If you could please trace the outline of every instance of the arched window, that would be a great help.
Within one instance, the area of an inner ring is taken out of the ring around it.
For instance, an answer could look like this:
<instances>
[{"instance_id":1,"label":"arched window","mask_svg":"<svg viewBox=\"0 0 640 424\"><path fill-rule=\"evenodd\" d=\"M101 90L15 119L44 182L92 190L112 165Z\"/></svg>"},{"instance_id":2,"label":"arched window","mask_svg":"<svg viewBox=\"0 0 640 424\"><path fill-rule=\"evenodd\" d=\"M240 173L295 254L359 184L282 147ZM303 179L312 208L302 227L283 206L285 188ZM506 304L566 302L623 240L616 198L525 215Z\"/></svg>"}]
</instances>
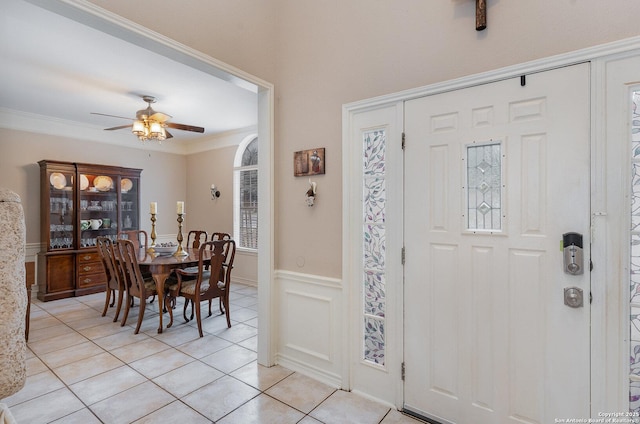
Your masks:
<instances>
[{"instance_id":1,"label":"arched window","mask_svg":"<svg viewBox=\"0 0 640 424\"><path fill-rule=\"evenodd\" d=\"M257 249L258 245L258 139L254 134L244 139L238 148L234 162L234 238L240 248L253 249Z\"/></svg>"}]
</instances>

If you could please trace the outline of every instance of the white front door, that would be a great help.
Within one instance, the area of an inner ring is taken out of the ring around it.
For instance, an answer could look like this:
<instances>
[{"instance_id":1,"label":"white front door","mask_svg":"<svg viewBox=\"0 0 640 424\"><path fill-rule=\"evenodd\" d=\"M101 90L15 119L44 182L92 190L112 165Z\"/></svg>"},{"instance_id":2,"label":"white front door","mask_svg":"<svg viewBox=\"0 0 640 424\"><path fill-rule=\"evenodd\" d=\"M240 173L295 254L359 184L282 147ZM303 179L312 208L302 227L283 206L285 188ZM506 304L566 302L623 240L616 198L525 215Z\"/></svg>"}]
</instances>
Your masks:
<instances>
[{"instance_id":1,"label":"white front door","mask_svg":"<svg viewBox=\"0 0 640 424\"><path fill-rule=\"evenodd\" d=\"M553 423L555 419L588 417L590 413L590 179L589 64L581 64L460 90L408 101L405 106L405 326L405 409L444 423ZM562 246L563 234L573 232L582 235L584 273L575 275L564 271ZM573 287L582 292L585 300L580 308L565 305L565 288Z\"/></svg>"}]
</instances>

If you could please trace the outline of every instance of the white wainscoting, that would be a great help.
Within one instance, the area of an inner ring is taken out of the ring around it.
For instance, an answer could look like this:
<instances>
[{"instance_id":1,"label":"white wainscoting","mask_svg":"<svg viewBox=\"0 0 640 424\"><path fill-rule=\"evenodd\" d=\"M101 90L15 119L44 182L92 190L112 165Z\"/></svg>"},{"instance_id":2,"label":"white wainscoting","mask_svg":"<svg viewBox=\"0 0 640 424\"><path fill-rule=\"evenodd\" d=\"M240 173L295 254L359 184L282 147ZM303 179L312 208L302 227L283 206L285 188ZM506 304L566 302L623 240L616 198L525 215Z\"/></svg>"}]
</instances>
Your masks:
<instances>
[{"instance_id":1,"label":"white wainscoting","mask_svg":"<svg viewBox=\"0 0 640 424\"><path fill-rule=\"evenodd\" d=\"M342 304L343 290L341 280L319 276L286 271L276 271L275 276L276 292L275 304L273 309L276 326L276 362L287 368L312 377L333 387L341 388L343 373L343 355L347 352L341 342L347 327L347 319L342 314Z\"/></svg>"}]
</instances>

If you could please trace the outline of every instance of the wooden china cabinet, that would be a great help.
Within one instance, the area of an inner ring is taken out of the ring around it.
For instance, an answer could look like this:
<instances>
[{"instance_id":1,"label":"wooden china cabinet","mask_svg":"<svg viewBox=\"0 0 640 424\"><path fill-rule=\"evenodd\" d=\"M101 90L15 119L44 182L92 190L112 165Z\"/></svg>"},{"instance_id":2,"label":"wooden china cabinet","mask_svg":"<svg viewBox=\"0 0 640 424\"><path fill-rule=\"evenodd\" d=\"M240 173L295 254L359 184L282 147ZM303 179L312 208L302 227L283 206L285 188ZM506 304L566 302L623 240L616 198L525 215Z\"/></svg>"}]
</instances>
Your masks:
<instances>
[{"instance_id":1,"label":"wooden china cabinet","mask_svg":"<svg viewBox=\"0 0 640 424\"><path fill-rule=\"evenodd\" d=\"M38 299L46 301L99 292L105 290L105 275L95 246L97 236L106 236L116 240L119 229L126 230L139 229L140 179L141 169L89 164L43 160L39 162L40 168L41 210L41 251L38 256Z\"/></svg>"}]
</instances>

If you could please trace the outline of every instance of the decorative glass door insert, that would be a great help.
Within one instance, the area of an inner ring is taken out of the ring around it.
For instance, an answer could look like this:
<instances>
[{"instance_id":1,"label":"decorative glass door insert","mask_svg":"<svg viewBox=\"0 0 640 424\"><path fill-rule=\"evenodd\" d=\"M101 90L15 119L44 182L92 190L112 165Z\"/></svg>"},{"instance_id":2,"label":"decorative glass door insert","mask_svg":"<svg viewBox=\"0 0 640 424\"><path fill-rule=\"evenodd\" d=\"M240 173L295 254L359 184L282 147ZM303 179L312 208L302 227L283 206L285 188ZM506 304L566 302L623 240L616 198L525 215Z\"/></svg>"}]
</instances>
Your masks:
<instances>
[{"instance_id":1,"label":"decorative glass door insert","mask_svg":"<svg viewBox=\"0 0 640 424\"><path fill-rule=\"evenodd\" d=\"M384 366L385 362L385 262L386 240L385 233L386 229L385 220L386 195L385 180L385 160L386 134L384 130L376 130L363 133L363 174L364 178L363 195L363 267L364 271L363 280L364 287L363 312L364 327L363 342L363 360L373 364Z\"/></svg>"}]
</instances>

